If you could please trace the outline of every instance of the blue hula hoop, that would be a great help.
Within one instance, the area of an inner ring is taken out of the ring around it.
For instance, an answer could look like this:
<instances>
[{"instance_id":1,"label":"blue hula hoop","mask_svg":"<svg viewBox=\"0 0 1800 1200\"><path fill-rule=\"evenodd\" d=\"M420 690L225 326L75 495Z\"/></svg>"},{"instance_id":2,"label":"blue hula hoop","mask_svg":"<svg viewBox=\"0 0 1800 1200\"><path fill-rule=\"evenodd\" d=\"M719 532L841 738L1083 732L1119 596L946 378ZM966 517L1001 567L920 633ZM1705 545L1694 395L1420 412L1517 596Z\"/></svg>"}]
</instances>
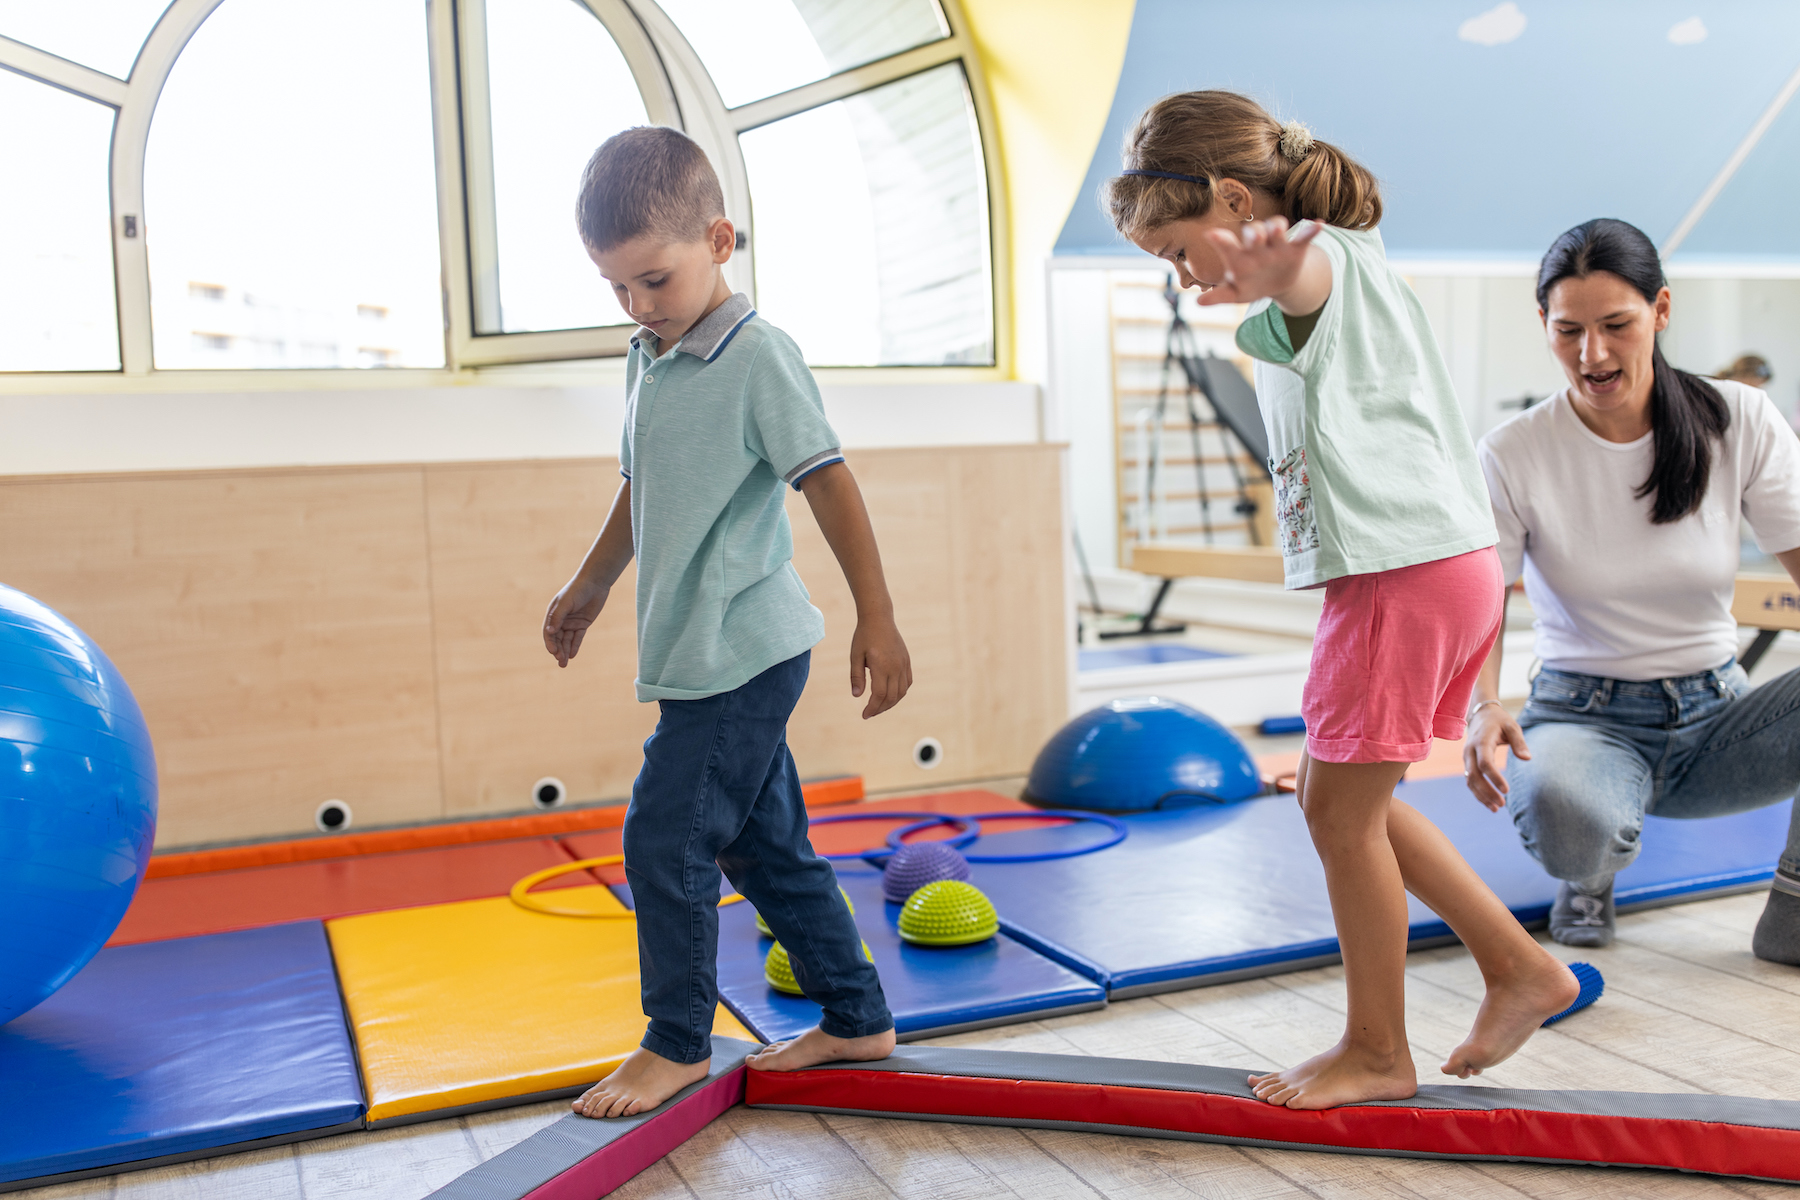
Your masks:
<instances>
[{"instance_id":1,"label":"blue hula hoop","mask_svg":"<svg viewBox=\"0 0 1800 1200\"><path fill-rule=\"evenodd\" d=\"M894 836L901 836L925 828L941 825L956 825L961 831L955 838L949 839L949 844L958 850L972 843L981 836L979 821L974 817L940 813L883 811L834 815L809 819L809 826L841 822L902 819L914 822L896 831ZM884 852L876 850L819 855L828 861L862 859L880 868L892 854L892 849ZM898 848L891 835L888 843L891 847Z\"/></svg>"},{"instance_id":2,"label":"blue hula hoop","mask_svg":"<svg viewBox=\"0 0 1800 1200\"><path fill-rule=\"evenodd\" d=\"M1093 845L1075 849L1012 855L978 855L965 853L964 858L971 863L1005 863L1049 861L1075 857L1107 849L1125 840L1129 830L1122 821L1112 817L1094 813L1065 810L1016 810L968 815L965 819L972 821L1046 817L1103 824L1111 830L1112 836ZM921 822L893 831L886 839L891 850L897 850L906 834L936 822ZM951 843L960 849L982 836L977 823L974 836L963 835Z\"/></svg>"}]
</instances>

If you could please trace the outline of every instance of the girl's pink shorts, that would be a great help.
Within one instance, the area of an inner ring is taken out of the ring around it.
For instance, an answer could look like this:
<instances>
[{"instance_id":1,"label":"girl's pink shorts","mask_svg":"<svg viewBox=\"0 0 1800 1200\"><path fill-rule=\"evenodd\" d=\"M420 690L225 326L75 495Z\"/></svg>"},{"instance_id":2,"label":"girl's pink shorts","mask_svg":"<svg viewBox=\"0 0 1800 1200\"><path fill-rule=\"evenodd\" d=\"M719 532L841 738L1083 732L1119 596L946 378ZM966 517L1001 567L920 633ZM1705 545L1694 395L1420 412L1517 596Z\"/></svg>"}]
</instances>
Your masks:
<instances>
[{"instance_id":1,"label":"girl's pink shorts","mask_svg":"<svg viewBox=\"0 0 1800 1200\"><path fill-rule=\"evenodd\" d=\"M1433 737L1453 740L1464 736L1467 707L1476 678L1500 632L1503 616L1503 578L1497 552L1493 548L1383 572L1342 577L1329 581L1302 702L1310 758L1328 762L1415 762L1426 757Z\"/></svg>"}]
</instances>

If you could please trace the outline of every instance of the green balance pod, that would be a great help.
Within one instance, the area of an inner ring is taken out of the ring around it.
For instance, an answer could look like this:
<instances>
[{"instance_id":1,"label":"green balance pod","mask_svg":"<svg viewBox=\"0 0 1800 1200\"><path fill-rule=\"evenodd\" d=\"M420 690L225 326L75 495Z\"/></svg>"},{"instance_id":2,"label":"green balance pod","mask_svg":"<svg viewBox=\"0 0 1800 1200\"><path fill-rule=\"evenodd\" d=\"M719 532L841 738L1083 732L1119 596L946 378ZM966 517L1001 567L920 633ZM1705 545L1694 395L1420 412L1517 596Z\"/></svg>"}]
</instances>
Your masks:
<instances>
[{"instance_id":1,"label":"green balance pod","mask_svg":"<svg viewBox=\"0 0 1800 1200\"><path fill-rule=\"evenodd\" d=\"M755 921L756 928L761 935L772 939L774 935L759 911ZM840 886L839 890L849 911L854 915L855 909L846 891Z\"/></svg>"},{"instance_id":2,"label":"green balance pod","mask_svg":"<svg viewBox=\"0 0 1800 1200\"><path fill-rule=\"evenodd\" d=\"M977 888L967 882L944 880L925 885L913 893L901 908L897 930L904 941L925 946L958 946L976 943L993 937L998 931L997 913L989 899Z\"/></svg>"},{"instance_id":3,"label":"green balance pod","mask_svg":"<svg viewBox=\"0 0 1800 1200\"><path fill-rule=\"evenodd\" d=\"M771 987L786 994L799 996L803 994L795 979L790 958L787 951L779 942L774 942L765 960L765 978ZM861 946L866 959L874 961L871 949L864 940Z\"/></svg>"}]
</instances>

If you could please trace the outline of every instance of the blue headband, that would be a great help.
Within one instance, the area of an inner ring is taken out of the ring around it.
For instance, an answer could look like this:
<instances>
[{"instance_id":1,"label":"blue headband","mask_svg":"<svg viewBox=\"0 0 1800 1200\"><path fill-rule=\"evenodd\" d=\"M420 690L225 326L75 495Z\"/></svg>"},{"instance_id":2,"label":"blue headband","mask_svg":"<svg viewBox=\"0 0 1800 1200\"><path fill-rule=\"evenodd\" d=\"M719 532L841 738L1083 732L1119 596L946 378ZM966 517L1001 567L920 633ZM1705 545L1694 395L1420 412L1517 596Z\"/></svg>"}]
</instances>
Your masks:
<instances>
[{"instance_id":1,"label":"blue headband","mask_svg":"<svg viewBox=\"0 0 1800 1200\"><path fill-rule=\"evenodd\" d=\"M1140 169L1131 169L1120 172L1126 176L1138 176L1168 179L1193 183L1203 185L1209 185L1209 179L1182 174L1156 170Z\"/></svg>"}]
</instances>

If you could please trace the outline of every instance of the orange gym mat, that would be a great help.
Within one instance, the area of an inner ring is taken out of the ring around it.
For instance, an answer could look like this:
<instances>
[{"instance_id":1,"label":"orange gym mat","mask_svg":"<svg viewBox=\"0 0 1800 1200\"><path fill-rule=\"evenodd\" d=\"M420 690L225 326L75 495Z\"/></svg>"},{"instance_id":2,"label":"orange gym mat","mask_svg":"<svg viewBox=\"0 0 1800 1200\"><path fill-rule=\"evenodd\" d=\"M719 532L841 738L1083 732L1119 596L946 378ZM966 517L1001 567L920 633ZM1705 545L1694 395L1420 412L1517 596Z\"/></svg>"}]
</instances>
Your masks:
<instances>
[{"instance_id":1,"label":"orange gym mat","mask_svg":"<svg viewBox=\"0 0 1800 1200\"><path fill-rule=\"evenodd\" d=\"M574 1094L609 1073L640 1041L645 1026L640 1004L635 920L553 917L529 911L502 897L341 918L326 923L358 1052L371 1128ZM608 888L591 884L559 892L557 904L624 914ZM713 1029L721 1035L756 1040L727 1010L719 1008Z\"/></svg>"},{"instance_id":2,"label":"orange gym mat","mask_svg":"<svg viewBox=\"0 0 1800 1200\"><path fill-rule=\"evenodd\" d=\"M1462 756L1464 741L1460 739L1454 741L1434 740L1427 758L1411 765L1406 774L1406 779L1413 781L1463 774ZM1255 761L1263 779L1276 785L1280 791L1294 791L1294 780L1301 757L1301 751L1296 750L1260 756Z\"/></svg>"},{"instance_id":3,"label":"orange gym mat","mask_svg":"<svg viewBox=\"0 0 1800 1200\"><path fill-rule=\"evenodd\" d=\"M1037 810L1024 802L983 790L967 790L841 805L815 815L821 818L888 812L926 812L956 814L1001 811L1019 811L1023 819L991 823L995 830L1015 831L1063 824L1055 819L1031 818ZM913 821L909 817L838 822L814 826L810 836L815 850L821 854L852 853L881 846L889 832ZM622 830L614 829L566 835L560 839L576 859L621 854ZM626 880L622 866L593 867L593 874L607 884L623 884ZM921 831L909 840L933 840L954 837L959 829L947 825Z\"/></svg>"},{"instance_id":4,"label":"orange gym mat","mask_svg":"<svg viewBox=\"0 0 1800 1200\"><path fill-rule=\"evenodd\" d=\"M144 879L109 946L244 929L304 919L319 919L391 909L504 895L516 880L534 871L572 861L554 838L541 838L481 843ZM592 877L577 873L552 882L546 887L571 887L592 883Z\"/></svg>"}]
</instances>

